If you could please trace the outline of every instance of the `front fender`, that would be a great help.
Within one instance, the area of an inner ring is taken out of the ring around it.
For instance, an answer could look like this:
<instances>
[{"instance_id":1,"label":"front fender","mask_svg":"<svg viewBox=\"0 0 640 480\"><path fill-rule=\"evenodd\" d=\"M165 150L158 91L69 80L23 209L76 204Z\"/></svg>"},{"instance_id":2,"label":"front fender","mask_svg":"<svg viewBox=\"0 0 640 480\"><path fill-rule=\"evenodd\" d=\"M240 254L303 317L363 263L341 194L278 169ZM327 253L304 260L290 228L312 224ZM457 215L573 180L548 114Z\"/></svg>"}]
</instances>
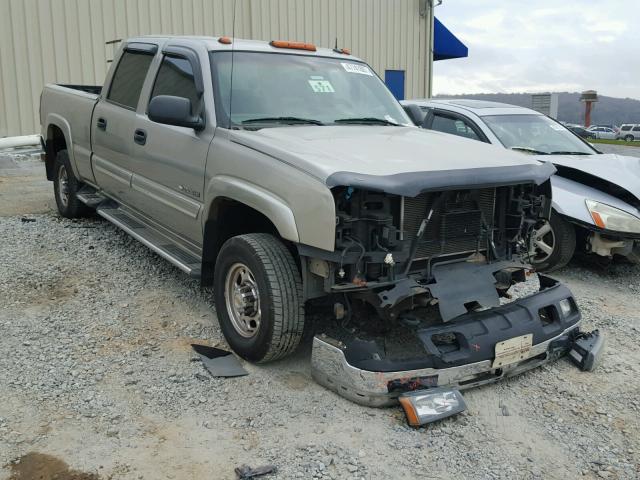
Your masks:
<instances>
[{"instance_id":1,"label":"front fender","mask_svg":"<svg viewBox=\"0 0 640 480\"><path fill-rule=\"evenodd\" d=\"M558 213L566 217L569 221L576 220L584 225L595 225L591 216L586 206L585 200L588 199L600 202L622 210L636 216L640 216L640 212L634 207L621 200L606 193L575 181L555 175L551 178L552 184L553 209Z\"/></svg>"},{"instance_id":2,"label":"front fender","mask_svg":"<svg viewBox=\"0 0 640 480\"><path fill-rule=\"evenodd\" d=\"M274 225L282 238L296 243L300 241L294 214L285 201L272 193L257 185L235 177L221 175L212 178L208 185L205 198L210 199L203 216L204 220L210 217L210 210L216 198L225 197L242 203L265 215Z\"/></svg>"}]
</instances>

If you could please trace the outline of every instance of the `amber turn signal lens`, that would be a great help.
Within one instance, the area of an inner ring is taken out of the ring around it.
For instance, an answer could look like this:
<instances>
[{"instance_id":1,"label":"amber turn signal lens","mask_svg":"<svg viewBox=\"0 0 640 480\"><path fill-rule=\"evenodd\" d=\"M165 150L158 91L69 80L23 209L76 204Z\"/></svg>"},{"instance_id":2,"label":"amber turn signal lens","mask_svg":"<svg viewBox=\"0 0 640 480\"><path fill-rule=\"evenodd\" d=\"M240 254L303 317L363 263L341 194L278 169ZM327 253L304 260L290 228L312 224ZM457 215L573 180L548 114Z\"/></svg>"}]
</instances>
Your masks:
<instances>
[{"instance_id":1,"label":"amber turn signal lens","mask_svg":"<svg viewBox=\"0 0 640 480\"><path fill-rule=\"evenodd\" d=\"M605 227L606 229L606 225L604 221L598 212L592 211L590 212L595 224L599 227L604 229Z\"/></svg>"},{"instance_id":2,"label":"amber turn signal lens","mask_svg":"<svg viewBox=\"0 0 640 480\"><path fill-rule=\"evenodd\" d=\"M405 413L407 420L408 424L415 427L420 426L420 422L417 415L416 411L410 399L406 397L400 397L399 401Z\"/></svg>"},{"instance_id":3,"label":"amber turn signal lens","mask_svg":"<svg viewBox=\"0 0 640 480\"><path fill-rule=\"evenodd\" d=\"M294 49L312 51L316 52L316 46L312 44L301 42L295 42L274 40L269 43L273 47L279 48Z\"/></svg>"}]
</instances>

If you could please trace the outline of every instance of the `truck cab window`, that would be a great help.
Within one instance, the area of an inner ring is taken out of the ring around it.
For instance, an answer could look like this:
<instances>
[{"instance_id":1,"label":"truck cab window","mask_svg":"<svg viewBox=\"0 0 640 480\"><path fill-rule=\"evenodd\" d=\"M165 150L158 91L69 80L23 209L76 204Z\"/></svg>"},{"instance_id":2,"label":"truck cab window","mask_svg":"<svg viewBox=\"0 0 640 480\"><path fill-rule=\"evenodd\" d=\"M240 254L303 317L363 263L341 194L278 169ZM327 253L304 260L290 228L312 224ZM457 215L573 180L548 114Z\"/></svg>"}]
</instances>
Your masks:
<instances>
[{"instance_id":1,"label":"truck cab window","mask_svg":"<svg viewBox=\"0 0 640 480\"><path fill-rule=\"evenodd\" d=\"M160 95L167 95L188 98L191 102L192 108L195 110L200 101L200 97L197 91L194 78L194 73L192 65L187 59L179 57L165 56L158 72L150 99Z\"/></svg>"},{"instance_id":2,"label":"truck cab window","mask_svg":"<svg viewBox=\"0 0 640 480\"><path fill-rule=\"evenodd\" d=\"M138 100L150 65L153 59L153 55L146 53L124 51L113 78L107 98L111 102L115 103L127 108L135 110L137 106Z\"/></svg>"}]
</instances>

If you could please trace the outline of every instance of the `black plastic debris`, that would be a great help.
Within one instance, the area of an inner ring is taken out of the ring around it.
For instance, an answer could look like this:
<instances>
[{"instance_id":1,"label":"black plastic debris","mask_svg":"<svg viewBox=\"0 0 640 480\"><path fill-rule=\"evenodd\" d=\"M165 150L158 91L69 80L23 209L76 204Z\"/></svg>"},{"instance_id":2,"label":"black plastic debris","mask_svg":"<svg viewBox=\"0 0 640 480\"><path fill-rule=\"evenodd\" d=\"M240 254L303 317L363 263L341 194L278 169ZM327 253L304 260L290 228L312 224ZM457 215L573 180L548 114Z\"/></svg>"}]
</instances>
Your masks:
<instances>
[{"instance_id":1,"label":"black plastic debris","mask_svg":"<svg viewBox=\"0 0 640 480\"><path fill-rule=\"evenodd\" d=\"M253 468L247 465L242 465L234 469L239 480L251 479L260 476L266 475L272 473L276 473L277 469L274 465L267 465L255 468Z\"/></svg>"},{"instance_id":2,"label":"black plastic debris","mask_svg":"<svg viewBox=\"0 0 640 480\"><path fill-rule=\"evenodd\" d=\"M202 362L213 377L235 377L248 375L248 373L242 366L236 357L230 352L217 348L204 345L192 344L193 350L201 356Z\"/></svg>"},{"instance_id":3,"label":"black plastic debris","mask_svg":"<svg viewBox=\"0 0 640 480\"><path fill-rule=\"evenodd\" d=\"M21 217L21 222L24 223L31 223L36 222L36 219L34 218L25 217Z\"/></svg>"},{"instance_id":4,"label":"black plastic debris","mask_svg":"<svg viewBox=\"0 0 640 480\"><path fill-rule=\"evenodd\" d=\"M604 337L597 329L589 333L581 333L574 341L572 348L569 353L569 357L582 371L593 371L600 362L603 354L605 342Z\"/></svg>"}]
</instances>

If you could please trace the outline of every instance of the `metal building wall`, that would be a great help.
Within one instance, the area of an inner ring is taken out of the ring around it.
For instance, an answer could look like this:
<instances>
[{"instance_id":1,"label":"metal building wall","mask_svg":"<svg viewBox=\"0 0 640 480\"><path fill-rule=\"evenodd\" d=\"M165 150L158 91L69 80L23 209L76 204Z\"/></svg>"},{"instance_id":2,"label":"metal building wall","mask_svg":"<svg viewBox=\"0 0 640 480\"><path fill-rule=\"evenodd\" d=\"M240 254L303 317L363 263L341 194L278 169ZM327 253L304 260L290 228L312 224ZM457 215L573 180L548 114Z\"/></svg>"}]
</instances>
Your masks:
<instances>
[{"instance_id":1,"label":"metal building wall","mask_svg":"<svg viewBox=\"0 0 640 480\"><path fill-rule=\"evenodd\" d=\"M233 24L235 4L235 36L268 40L275 38L308 41L324 47L333 47L337 36L340 46L350 48L354 54L366 60L383 78L385 69L406 70L406 92L408 97L428 96L430 79L430 15L420 16L420 5L431 3L424 0L0 0L0 136L37 133L39 129L39 95L45 83L102 84L116 46L104 44L112 40L147 34L206 35L231 35L234 31Z\"/></svg>"}]
</instances>

